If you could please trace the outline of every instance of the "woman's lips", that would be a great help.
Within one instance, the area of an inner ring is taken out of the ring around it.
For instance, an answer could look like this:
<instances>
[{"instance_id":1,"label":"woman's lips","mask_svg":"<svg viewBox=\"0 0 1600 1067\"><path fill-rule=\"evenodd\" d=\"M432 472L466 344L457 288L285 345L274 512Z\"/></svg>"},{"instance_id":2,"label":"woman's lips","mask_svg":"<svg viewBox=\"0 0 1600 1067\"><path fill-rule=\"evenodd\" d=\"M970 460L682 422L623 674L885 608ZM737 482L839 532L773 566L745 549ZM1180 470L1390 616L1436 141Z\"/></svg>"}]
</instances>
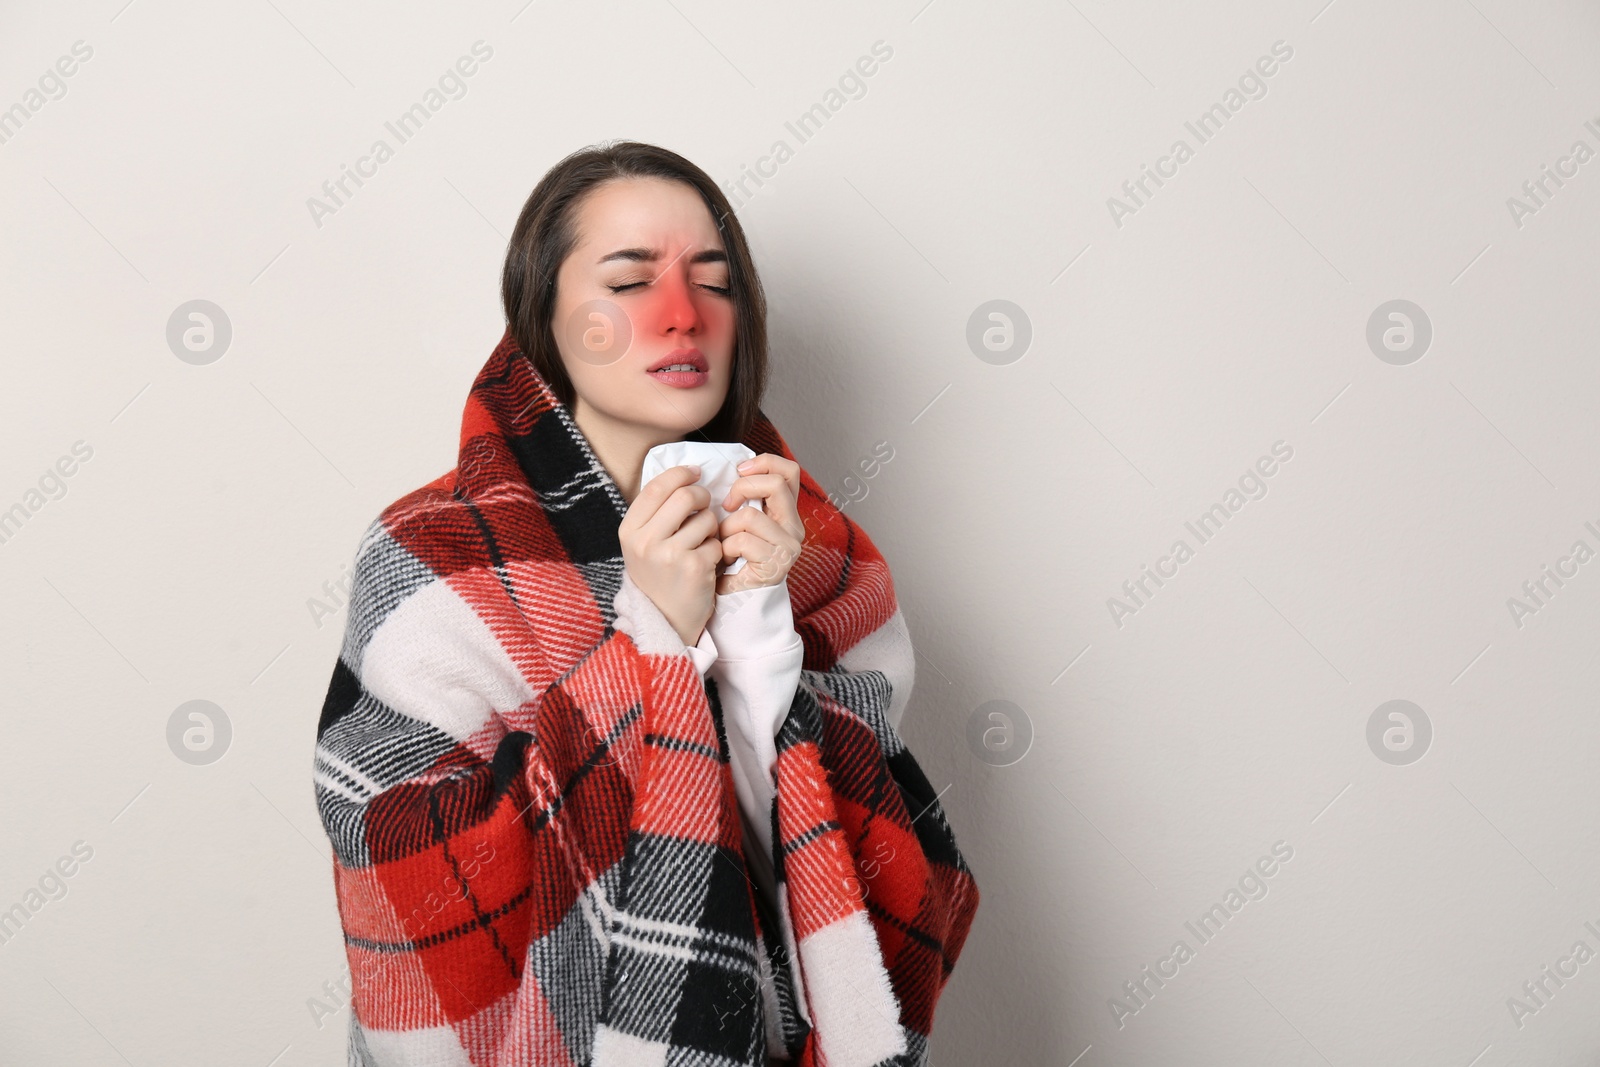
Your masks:
<instances>
[{"instance_id":1,"label":"woman's lips","mask_svg":"<svg viewBox=\"0 0 1600 1067\"><path fill-rule=\"evenodd\" d=\"M710 376L708 372L695 370L662 370L647 373L655 380L676 388L692 388L707 384Z\"/></svg>"},{"instance_id":2,"label":"woman's lips","mask_svg":"<svg viewBox=\"0 0 1600 1067\"><path fill-rule=\"evenodd\" d=\"M709 379L709 361L697 347L683 346L669 353L654 364L655 369L646 371L653 379L676 388L694 388L705 384Z\"/></svg>"}]
</instances>

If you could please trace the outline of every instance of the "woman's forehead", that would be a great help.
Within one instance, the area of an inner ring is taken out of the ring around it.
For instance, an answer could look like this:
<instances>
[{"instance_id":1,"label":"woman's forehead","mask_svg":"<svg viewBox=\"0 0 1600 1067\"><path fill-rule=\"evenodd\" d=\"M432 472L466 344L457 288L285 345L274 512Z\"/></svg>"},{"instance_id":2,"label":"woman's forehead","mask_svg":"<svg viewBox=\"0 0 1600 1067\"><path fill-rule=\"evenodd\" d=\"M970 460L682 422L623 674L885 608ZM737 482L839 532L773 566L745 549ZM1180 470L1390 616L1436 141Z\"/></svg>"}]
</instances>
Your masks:
<instances>
[{"instance_id":1,"label":"woman's forehead","mask_svg":"<svg viewBox=\"0 0 1600 1067\"><path fill-rule=\"evenodd\" d=\"M595 252L594 261L623 249L643 248L674 257L689 247L693 250L724 248L709 210L693 188L680 182L655 179L631 179L607 183L583 199L577 212L578 248Z\"/></svg>"}]
</instances>

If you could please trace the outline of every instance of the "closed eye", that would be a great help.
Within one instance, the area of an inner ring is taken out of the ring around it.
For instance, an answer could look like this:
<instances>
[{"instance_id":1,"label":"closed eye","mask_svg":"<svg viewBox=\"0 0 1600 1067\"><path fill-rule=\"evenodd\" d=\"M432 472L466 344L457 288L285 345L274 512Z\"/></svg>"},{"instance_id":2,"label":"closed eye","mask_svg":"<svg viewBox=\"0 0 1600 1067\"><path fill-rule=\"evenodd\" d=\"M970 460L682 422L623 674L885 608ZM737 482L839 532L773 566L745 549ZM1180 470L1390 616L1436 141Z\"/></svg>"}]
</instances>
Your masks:
<instances>
[{"instance_id":1,"label":"closed eye","mask_svg":"<svg viewBox=\"0 0 1600 1067\"><path fill-rule=\"evenodd\" d=\"M607 285L607 288L614 294L618 294L650 283L642 281L617 286ZM725 296L731 295L731 287L722 286L700 285L704 289Z\"/></svg>"}]
</instances>

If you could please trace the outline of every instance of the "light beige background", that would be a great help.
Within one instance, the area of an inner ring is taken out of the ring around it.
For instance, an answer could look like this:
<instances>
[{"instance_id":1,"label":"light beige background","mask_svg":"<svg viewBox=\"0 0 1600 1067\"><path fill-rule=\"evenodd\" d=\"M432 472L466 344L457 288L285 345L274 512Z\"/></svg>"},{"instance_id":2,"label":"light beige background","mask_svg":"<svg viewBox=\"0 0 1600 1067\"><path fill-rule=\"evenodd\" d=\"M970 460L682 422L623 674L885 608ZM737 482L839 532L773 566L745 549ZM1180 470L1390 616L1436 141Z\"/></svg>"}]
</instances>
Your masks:
<instances>
[{"instance_id":1,"label":"light beige background","mask_svg":"<svg viewBox=\"0 0 1600 1067\"><path fill-rule=\"evenodd\" d=\"M1506 602L1600 524L1596 269L1600 159L1589 161L1520 226L1506 202L1600 123L1600 15L1592 3L1495 0L820 4L775 8L716 2L418 4L106 2L5 7L0 24L0 108L15 105L77 40L94 53L1 147L0 510L20 503L77 440L94 454L0 546L6 744L0 747L0 910L20 904L77 841L94 851L0 949L0 1062L322 1066L344 1063L343 952L310 775L314 728L344 620L312 616L378 508L452 466L463 398L503 327L496 287L506 235L534 181L565 152L610 137L657 141L731 182L784 138L796 150L740 208L771 296L774 382L765 405L813 476L840 495L888 556L921 655L904 734L943 798L984 894L976 925L940 1007L934 1047L940 1065L1579 1064L1600 1053L1600 960L1587 963L1519 1026L1506 1002L1600 926L1597 633L1600 561L1590 561L1519 627ZM494 56L319 227L306 204L479 39ZM1106 605L1279 440L1294 456L1120 628ZM1106 205L1279 40L1294 55L1120 227ZM1415 301L1433 323L1432 346L1404 367L1379 360L1365 341L1368 316L1391 299ZM167 348L167 317L193 298L222 306L234 332L222 359L196 367ZM1434 726L1424 758L1395 767L1368 748L1367 719L1389 699L1413 700ZM196 698L220 705L233 730L222 759L192 767L167 748L168 718ZM994 298L1022 307L1034 335L1022 358L995 366L967 347L968 316ZM1185 930L1279 840L1294 853L1208 945ZM1009 700L1034 736L1020 761L994 766L966 738L978 708ZM803 145L786 128L881 39L894 55ZM1196 955L1119 1027L1110 1000L1185 937ZM883 441L894 453L868 480L857 469Z\"/></svg>"}]
</instances>

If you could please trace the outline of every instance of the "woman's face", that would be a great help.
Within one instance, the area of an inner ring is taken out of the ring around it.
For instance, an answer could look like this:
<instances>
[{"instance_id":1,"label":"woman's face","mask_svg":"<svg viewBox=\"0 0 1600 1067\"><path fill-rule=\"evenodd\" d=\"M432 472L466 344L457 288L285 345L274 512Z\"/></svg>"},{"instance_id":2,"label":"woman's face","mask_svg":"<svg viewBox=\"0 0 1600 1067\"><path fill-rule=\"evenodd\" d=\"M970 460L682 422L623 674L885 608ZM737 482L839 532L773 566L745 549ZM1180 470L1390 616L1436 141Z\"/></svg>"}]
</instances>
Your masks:
<instances>
[{"instance_id":1,"label":"woman's face","mask_svg":"<svg viewBox=\"0 0 1600 1067\"><path fill-rule=\"evenodd\" d=\"M711 214L697 192L685 183L656 177L611 180L590 191L576 208L577 243L559 269L552 331L575 392L575 415L582 423L603 420L652 428L673 441L711 421L721 407L731 384L735 318L725 251ZM673 365L694 365L696 370L656 370Z\"/></svg>"}]
</instances>

